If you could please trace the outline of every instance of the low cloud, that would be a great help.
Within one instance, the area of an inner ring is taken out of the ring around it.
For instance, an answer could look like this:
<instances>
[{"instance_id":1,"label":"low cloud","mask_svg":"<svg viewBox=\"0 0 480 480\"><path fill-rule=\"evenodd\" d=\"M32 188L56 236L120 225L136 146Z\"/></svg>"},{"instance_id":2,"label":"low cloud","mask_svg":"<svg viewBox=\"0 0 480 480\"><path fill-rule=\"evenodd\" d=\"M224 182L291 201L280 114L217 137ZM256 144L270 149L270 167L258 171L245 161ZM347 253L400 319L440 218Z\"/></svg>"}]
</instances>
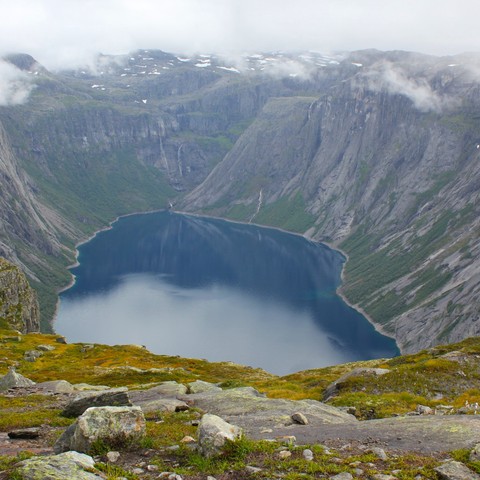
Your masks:
<instances>
[{"instance_id":1,"label":"low cloud","mask_svg":"<svg viewBox=\"0 0 480 480\"><path fill-rule=\"evenodd\" d=\"M29 75L7 62L0 60L0 106L20 105L26 102L34 86Z\"/></svg>"},{"instance_id":2,"label":"low cloud","mask_svg":"<svg viewBox=\"0 0 480 480\"><path fill-rule=\"evenodd\" d=\"M439 93L434 91L426 79L415 74L415 78L411 77L398 65L393 64L389 62L382 62L364 76L370 89L377 91L385 90L392 94L398 94L409 98L414 104L417 109L423 112L433 111L438 113L444 110L452 107L456 104L456 100L450 97L440 95Z\"/></svg>"}]
</instances>

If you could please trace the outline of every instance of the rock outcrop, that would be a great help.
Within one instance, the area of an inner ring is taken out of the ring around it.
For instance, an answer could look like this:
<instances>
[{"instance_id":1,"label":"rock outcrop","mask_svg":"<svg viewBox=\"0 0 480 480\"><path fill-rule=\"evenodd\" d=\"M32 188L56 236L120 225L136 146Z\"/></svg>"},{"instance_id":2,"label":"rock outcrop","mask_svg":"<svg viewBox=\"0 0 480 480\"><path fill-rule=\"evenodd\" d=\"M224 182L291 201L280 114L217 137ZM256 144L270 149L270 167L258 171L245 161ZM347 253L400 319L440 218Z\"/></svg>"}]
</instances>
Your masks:
<instances>
[{"instance_id":1,"label":"rock outcrop","mask_svg":"<svg viewBox=\"0 0 480 480\"><path fill-rule=\"evenodd\" d=\"M0 319L4 319L9 326L24 333L35 332L39 331L40 323L40 315L36 292L31 288L25 275L18 267L0 257Z\"/></svg>"}]
</instances>

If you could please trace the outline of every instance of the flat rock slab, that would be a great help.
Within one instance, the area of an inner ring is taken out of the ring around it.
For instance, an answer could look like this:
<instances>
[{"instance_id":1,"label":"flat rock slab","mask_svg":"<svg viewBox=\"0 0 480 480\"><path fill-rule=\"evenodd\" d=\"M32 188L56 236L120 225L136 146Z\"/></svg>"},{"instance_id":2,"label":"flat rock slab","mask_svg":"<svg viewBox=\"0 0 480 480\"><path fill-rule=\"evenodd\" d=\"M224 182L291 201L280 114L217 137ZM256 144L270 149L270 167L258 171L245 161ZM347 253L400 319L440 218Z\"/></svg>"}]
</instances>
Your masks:
<instances>
[{"instance_id":1,"label":"flat rock slab","mask_svg":"<svg viewBox=\"0 0 480 480\"><path fill-rule=\"evenodd\" d=\"M188 404L176 398L163 396L165 395L155 387L148 390L129 391L128 396L132 404L132 405L140 407L144 413L149 413L157 411L167 412L171 412L188 410L189 408Z\"/></svg>"},{"instance_id":2,"label":"flat rock slab","mask_svg":"<svg viewBox=\"0 0 480 480\"><path fill-rule=\"evenodd\" d=\"M309 425L305 426L295 425L274 429L269 433L252 432L251 436L258 439L265 438L272 438L285 435L295 435L298 444L311 444L322 443L334 440L339 440L346 443L351 442L359 442L365 444L373 443L377 446L382 445L391 449L420 452L424 453L445 452L463 448L471 448L477 443L480 436L480 420L477 416L453 415L451 416L430 416L400 417L376 420L363 421L355 423L341 423L334 425L326 424L320 427Z\"/></svg>"},{"instance_id":3,"label":"flat rock slab","mask_svg":"<svg viewBox=\"0 0 480 480\"><path fill-rule=\"evenodd\" d=\"M354 424L359 422L354 417L338 409L314 400L305 400L297 401L281 399L269 399L251 387L244 387L220 391L210 391L179 397L195 407L199 408L209 413L220 416L228 422L242 427L247 434L252 434L267 430L293 425L292 415L301 412L307 419L310 426L316 426L332 424Z\"/></svg>"},{"instance_id":4,"label":"flat rock slab","mask_svg":"<svg viewBox=\"0 0 480 480\"><path fill-rule=\"evenodd\" d=\"M80 393L68 403L62 413L63 416L70 417L76 417L82 415L89 407L114 406L130 406L132 405L128 396L128 388L121 388L111 389L106 391L94 392L86 392Z\"/></svg>"}]
</instances>

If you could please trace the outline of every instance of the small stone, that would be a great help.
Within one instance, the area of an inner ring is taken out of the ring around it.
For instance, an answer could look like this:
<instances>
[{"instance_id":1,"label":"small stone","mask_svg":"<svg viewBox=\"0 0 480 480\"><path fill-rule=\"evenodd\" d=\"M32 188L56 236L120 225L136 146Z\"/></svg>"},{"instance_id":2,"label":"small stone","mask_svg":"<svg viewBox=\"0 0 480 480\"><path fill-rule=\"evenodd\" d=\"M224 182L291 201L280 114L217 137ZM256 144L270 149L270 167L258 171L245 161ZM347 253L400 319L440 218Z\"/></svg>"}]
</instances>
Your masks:
<instances>
[{"instance_id":1,"label":"small stone","mask_svg":"<svg viewBox=\"0 0 480 480\"><path fill-rule=\"evenodd\" d=\"M308 420L304 414L300 412L297 412L291 415L291 419L296 423L302 425L306 425L308 424Z\"/></svg>"},{"instance_id":2,"label":"small stone","mask_svg":"<svg viewBox=\"0 0 480 480\"><path fill-rule=\"evenodd\" d=\"M388 458L384 450L378 447L374 447L367 450L366 451L367 453L371 453L375 454L378 458L384 461L386 461Z\"/></svg>"},{"instance_id":3,"label":"small stone","mask_svg":"<svg viewBox=\"0 0 480 480\"><path fill-rule=\"evenodd\" d=\"M120 453L116 451L109 451L106 455L107 459L110 463L114 463L117 462L120 457Z\"/></svg>"},{"instance_id":4,"label":"small stone","mask_svg":"<svg viewBox=\"0 0 480 480\"><path fill-rule=\"evenodd\" d=\"M245 469L248 472L253 474L261 472L262 470L261 468L253 466L246 466Z\"/></svg>"},{"instance_id":5,"label":"small stone","mask_svg":"<svg viewBox=\"0 0 480 480\"><path fill-rule=\"evenodd\" d=\"M291 457L292 453L290 451L286 450L282 451L281 451L277 454L280 459L285 459Z\"/></svg>"},{"instance_id":6,"label":"small stone","mask_svg":"<svg viewBox=\"0 0 480 480\"><path fill-rule=\"evenodd\" d=\"M65 337L64 336L60 336L55 339L55 341L58 343L63 344L67 344L67 341Z\"/></svg>"},{"instance_id":7,"label":"small stone","mask_svg":"<svg viewBox=\"0 0 480 480\"><path fill-rule=\"evenodd\" d=\"M182 480L182 477L180 475L173 473L169 475L168 480Z\"/></svg>"},{"instance_id":8,"label":"small stone","mask_svg":"<svg viewBox=\"0 0 480 480\"><path fill-rule=\"evenodd\" d=\"M342 472L342 473L336 475L332 477L331 478L330 476L331 480L352 480L353 478L353 477L350 473L346 472Z\"/></svg>"},{"instance_id":9,"label":"small stone","mask_svg":"<svg viewBox=\"0 0 480 480\"><path fill-rule=\"evenodd\" d=\"M385 474L375 474L371 476L371 480L397 480L397 477L391 475Z\"/></svg>"},{"instance_id":10,"label":"small stone","mask_svg":"<svg viewBox=\"0 0 480 480\"><path fill-rule=\"evenodd\" d=\"M186 443L193 443L197 441L192 437L190 436L185 436L185 438L184 436L180 442L185 444Z\"/></svg>"},{"instance_id":11,"label":"small stone","mask_svg":"<svg viewBox=\"0 0 480 480\"><path fill-rule=\"evenodd\" d=\"M144 473L144 470L141 468L137 467L132 469L132 473L135 475L140 475Z\"/></svg>"},{"instance_id":12,"label":"small stone","mask_svg":"<svg viewBox=\"0 0 480 480\"><path fill-rule=\"evenodd\" d=\"M40 429L38 428L25 428L23 429L19 429L13 430L8 433L8 437L12 439L34 439L39 437L40 433Z\"/></svg>"},{"instance_id":13,"label":"small stone","mask_svg":"<svg viewBox=\"0 0 480 480\"><path fill-rule=\"evenodd\" d=\"M172 452L176 451L180 449L180 446L178 445L174 445L167 447L166 450Z\"/></svg>"},{"instance_id":14,"label":"small stone","mask_svg":"<svg viewBox=\"0 0 480 480\"><path fill-rule=\"evenodd\" d=\"M415 411L421 415L433 415L434 413L433 409L427 406L418 404Z\"/></svg>"},{"instance_id":15,"label":"small stone","mask_svg":"<svg viewBox=\"0 0 480 480\"><path fill-rule=\"evenodd\" d=\"M303 456L306 461L312 461L314 457L313 452L309 449L304 449L302 453Z\"/></svg>"},{"instance_id":16,"label":"small stone","mask_svg":"<svg viewBox=\"0 0 480 480\"><path fill-rule=\"evenodd\" d=\"M50 345L39 345L35 348L38 350L43 351L52 351L56 348Z\"/></svg>"},{"instance_id":17,"label":"small stone","mask_svg":"<svg viewBox=\"0 0 480 480\"><path fill-rule=\"evenodd\" d=\"M355 468L354 471L357 476L362 476L364 474L364 470L363 470L359 468Z\"/></svg>"},{"instance_id":18,"label":"small stone","mask_svg":"<svg viewBox=\"0 0 480 480\"><path fill-rule=\"evenodd\" d=\"M470 461L480 461L480 444L476 444L472 450L471 450L469 458Z\"/></svg>"},{"instance_id":19,"label":"small stone","mask_svg":"<svg viewBox=\"0 0 480 480\"><path fill-rule=\"evenodd\" d=\"M153 472L157 472L159 469L160 468L156 465L149 465L151 464L147 465L146 469L148 470L146 471Z\"/></svg>"}]
</instances>

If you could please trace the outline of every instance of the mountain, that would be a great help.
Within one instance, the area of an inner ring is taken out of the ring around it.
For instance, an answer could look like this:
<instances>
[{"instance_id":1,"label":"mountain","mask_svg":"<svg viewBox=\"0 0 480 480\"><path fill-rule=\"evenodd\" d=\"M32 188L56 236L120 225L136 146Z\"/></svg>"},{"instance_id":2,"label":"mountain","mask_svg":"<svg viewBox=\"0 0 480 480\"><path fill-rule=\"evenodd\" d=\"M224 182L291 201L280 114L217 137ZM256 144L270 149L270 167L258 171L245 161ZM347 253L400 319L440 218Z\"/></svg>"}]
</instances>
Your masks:
<instances>
[{"instance_id":1,"label":"mountain","mask_svg":"<svg viewBox=\"0 0 480 480\"><path fill-rule=\"evenodd\" d=\"M475 55L440 58L404 52L361 51L332 57L310 52L298 54L275 53L249 55L234 59L210 55L184 57L157 51L139 51L126 56L100 56L95 72L79 71L51 73L25 54L7 59L24 73L34 87L27 103L0 107L0 204L0 254L23 265L40 295L43 329L50 329L58 291L70 281L65 267L74 261L74 245L122 214L166 207L170 202L178 209L286 228L329 243L348 254L342 293L353 304L364 310L379 329L395 338L404 352L478 335L480 261L478 195L480 179L480 57Z\"/></svg>"}]
</instances>

